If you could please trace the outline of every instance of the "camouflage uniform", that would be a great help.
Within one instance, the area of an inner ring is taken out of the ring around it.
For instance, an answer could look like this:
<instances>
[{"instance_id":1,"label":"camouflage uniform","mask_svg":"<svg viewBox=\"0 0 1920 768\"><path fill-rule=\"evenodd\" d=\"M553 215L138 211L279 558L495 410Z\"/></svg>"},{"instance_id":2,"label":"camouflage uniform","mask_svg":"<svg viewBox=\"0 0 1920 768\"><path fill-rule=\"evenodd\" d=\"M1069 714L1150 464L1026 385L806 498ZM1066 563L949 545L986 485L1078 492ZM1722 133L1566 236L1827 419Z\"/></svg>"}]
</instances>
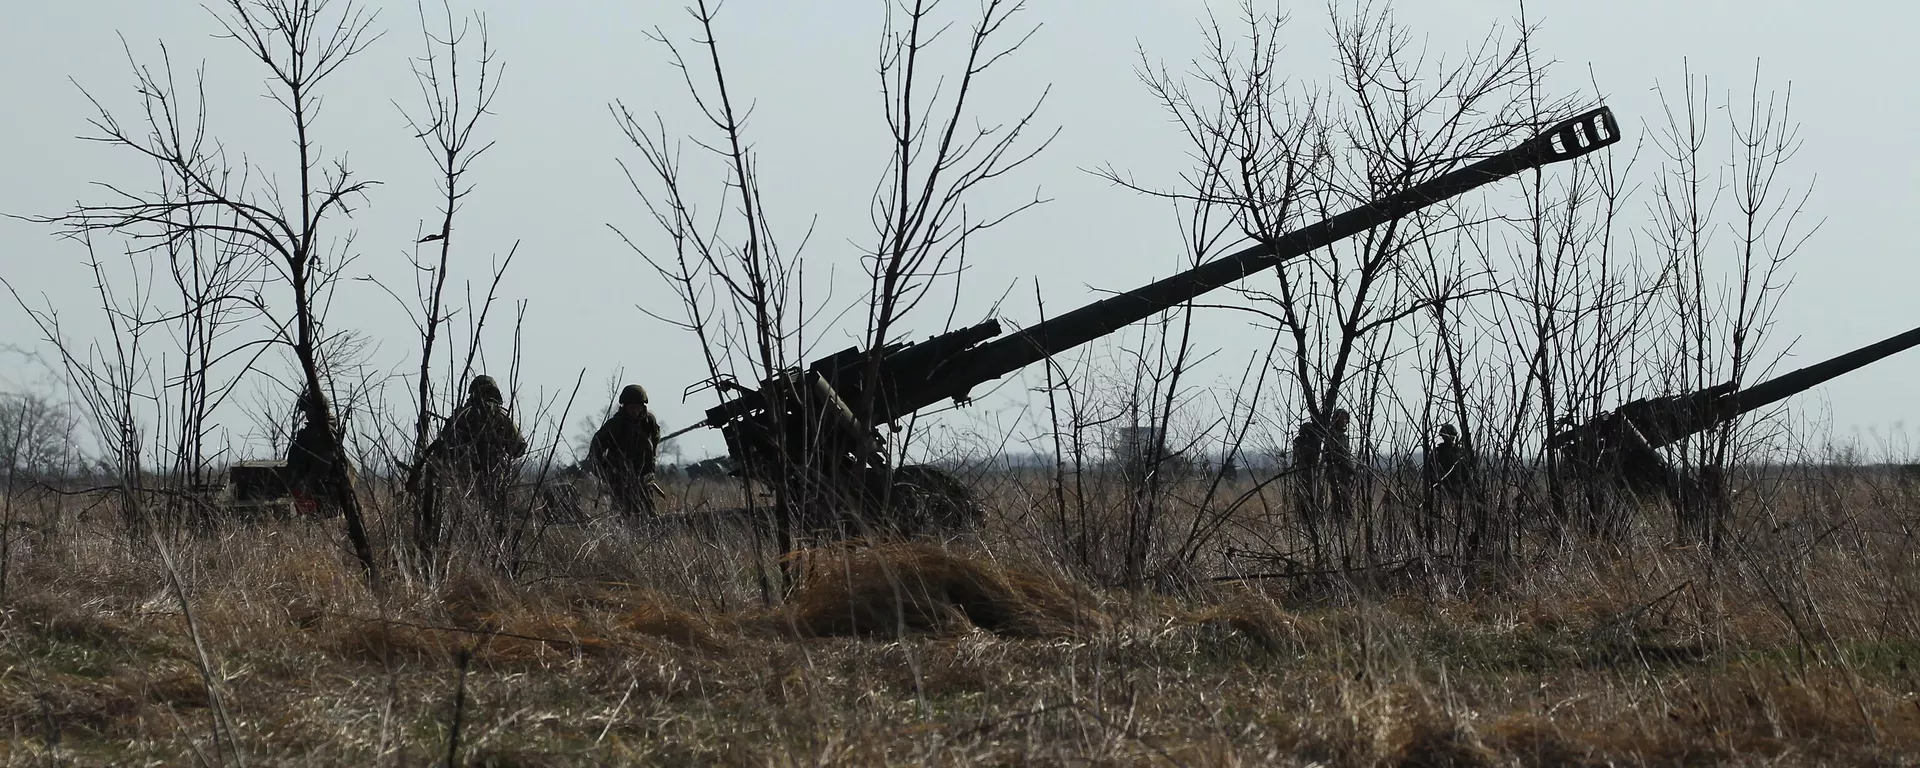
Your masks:
<instances>
[{"instance_id":1,"label":"camouflage uniform","mask_svg":"<svg viewBox=\"0 0 1920 768\"><path fill-rule=\"evenodd\" d=\"M640 385L628 385L619 394L620 411L606 421L593 437L589 449L589 462L608 487L617 507L628 516L653 515L653 494L658 492L654 482L655 463L661 432L657 419L647 410L647 395Z\"/></svg>"},{"instance_id":2,"label":"camouflage uniform","mask_svg":"<svg viewBox=\"0 0 1920 768\"><path fill-rule=\"evenodd\" d=\"M1458 440L1458 430L1452 423L1440 426L1438 441L1427 449L1422 473L1428 489L1423 499L1426 514L1421 526L1423 541L1431 548L1437 541L1441 526L1450 508L1461 514L1469 501L1468 494L1473 457L1469 449ZM1460 524L1456 519L1456 534Z\"/></svg>"},{"instance_id":3,"label":"camouflage uniform","mask_svg":"<svg viewBox=\"0 0 1920 768\"><path fill-rule=\"evenodd\" d=\"M1347 411L1338 409L1332 413L1331 423L1323 427L1310 420L1302 424L1293 443L1295 502L1298 512L1310 522L1317 521L1324 508L1337 519L1344 519L1351 508L1349 496L1354 467L1347 434Z\"/></svg>"},{"instance_id":4,"label":"camouflage uniform","mask_svg":"<svg viewBox=\"0 0 1920 768\"><path fill-rule=\"evenodd\" d=\"M1464 492L1470 471L1471 453L1457 439L1458 431L1452 424L1440 426L1439 433L1440 439L1428 452L1426 459L1426 473L1428 482L1450 496L1457 496Z\"/></svg>"},{"instance_id":5,"label":"camouflage uniform","mask_svg":"<svg viewBox=\"0 0 1920 768\"><path fill-rule=\"evenodd\" d=\"M1338 483L1345 484L1351 480L1355 472L1355 468L1348 437L1348 412L1344 410L1335 410L1331 417L1331 424L1327 430L1321 458L1331 477Z\"/></svg>"},{"instance_id":6,"label":"camouflage uniform","mask_svg":"<svg viewBox=\"0 0 1920 768\"><path fill-rule=\"evenodd\" d=\"M513 460L524 454L529 447L504 407L504 398L498 386L489 375L476 376L469 387L469 399L448 420L439 437L428 449L428 453L453 471L478 479L495 480L506 474Z\"/></svg>"},{"instance_id":7,"label":"camouflage uniform","mask_svg":"<svg viewBox=\"0 0 1920 768\"><path fill-rule=\"evenodd\" d=\"M339 496L343 489L337 489L333 464L335 453L340 452L340 429L329 413L325 422L312 417L316 408L309 393L303 392L296 405L306 420L290 439L284 474L285 483L298 511L307 514L339 514ZM352 493L350 486L343 492Z\"/></svg>"},{"instance_id":8,"label":"camouflage uniform","mask_svg":"<svg viewBox=\"0 0 1920 768\"><path fill-rule=\"evenodd\" d=\"M1322 453L1322 461L1327 470L1331 500L1330 506L1335 519L1343 522L1351 516L1354 499L1353 494L1356 468L1348 436L1349 414L1344 410L1335 410L1332 414Z\"/></svg>"}]
</instances>

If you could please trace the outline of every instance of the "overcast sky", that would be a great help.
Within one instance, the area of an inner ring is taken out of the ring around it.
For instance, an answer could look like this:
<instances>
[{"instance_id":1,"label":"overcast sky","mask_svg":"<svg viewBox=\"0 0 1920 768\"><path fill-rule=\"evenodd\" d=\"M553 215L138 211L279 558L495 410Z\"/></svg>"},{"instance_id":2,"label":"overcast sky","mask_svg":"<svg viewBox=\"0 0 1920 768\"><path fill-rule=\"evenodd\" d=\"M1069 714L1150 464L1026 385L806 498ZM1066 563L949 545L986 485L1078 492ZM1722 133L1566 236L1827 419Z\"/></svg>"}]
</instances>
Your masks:
<instances>
[{"instance_id":1,"label":"overcast sky","mask_svg":"<svg viewBox=\"0 0 1920 768\"><path fill-rule=\"evenodd\" d=\"M1782 303L1774 346L1793 345L1789 368L1920 325L1914 291L1920 271L1906 227L1920 203L1911 133L1920 118L1910 73L1920 70L1920 50L1908 39L1920 13L1912 3L1624 0L1606 3L1535 0L1526 13L1542 25L1537 48L1558 64L1558 84L1595 87L1635 138L1659 117L1655 85L1679 86L1684 64L1720 90L1746 88L1758 63L1763 87L1791 91L1805 149L1789 168L1794 186L1814 185L1808 215L1823 226L1791 267L1794 285ZM527 301L523 395L564 393L583 372L596 404L617 369L649 387L669 429L693 421L712 396L678 396L702 371L692 339L642 315L637 305L673 313L673 298L607 226L647 233L647 222L616 161L636 159L607 112L610 101L664 114L672 127L696 131L681 85L645 32L657 25L682 38L690 32L675 2L454 0L455 10L485 12L507 71L493 117L480 128L499 145L475 167L476 192L457 227L464 279L483 279L488 258L521 244L503 299ZM1168 205L1113 186L1086 171L1109 164L1152 184L1172 184L1187 162L1184 145L1135 76L1136 50L1178 66L1198 53L1204 3L1157 0L1033 0L1024 19L1040 31L984 90L983 117L1008 118L1051 84L1040 122L1061 132L1053 147L995 191L1004 201L1039 192L1052 201L981 239L972 253L977 308L1011 284L1017 297L1030 297L1038 279L1052 312L1163 276L1178 257L1180 237ZM182 73L206 63L213 127L230 145L279 164L287 151L284 123L262 95L261 72L217 28L199 3L176 0L27 0L9 5L0 48L0 213L57 214L79 200L102 201L91 179L143 180L151 173L121 153L77 141L91 112L76 83L118 111L134 105L122 38L138 59L154 62L162 40ZM849 254L869 231L867 202L884 159L873 65L881 3L731 0L719 27L736 90L756 101L752 122L770 203L786 227L818 218L812 258L855 269ZM418 99L405 59L422 51L413 3L376 3L385 35L331 81L318 134L328 152L345 153L362 176L383 181L352 220L361 261L351 271L405 286L411 240L435 219L430 166L395 108ZM1873 449L1920 417L1918 350L1827 385L1801 403ZM0 218L0 273L30 297L46 296L82 321L93 287L76 250L41 225ZM1451 0L1402 4L1398 16L1441 53L1463 49L1520 10L1513 2ZM368 333L380 343L379 363L398 369L412 352L411 328L392 298L366 282L342 286L334 320ZM1284 68L1311 73L1327 65L1323 4L1281 4L1294 15ZM36 334L12 301L0 302L0 342L33 347ZM36 377L9 357L0 366L0 387L26 385ZM1208 340L1243 356L1264 338L1226 333ZM510 338L505 330L488 337L489 358L503 368ZM1010 302L1001 314L1020 323L1035 318L1030 299ZM714 451L716 438L693 436L689 456Z\"/></svg>"}]
</instances>

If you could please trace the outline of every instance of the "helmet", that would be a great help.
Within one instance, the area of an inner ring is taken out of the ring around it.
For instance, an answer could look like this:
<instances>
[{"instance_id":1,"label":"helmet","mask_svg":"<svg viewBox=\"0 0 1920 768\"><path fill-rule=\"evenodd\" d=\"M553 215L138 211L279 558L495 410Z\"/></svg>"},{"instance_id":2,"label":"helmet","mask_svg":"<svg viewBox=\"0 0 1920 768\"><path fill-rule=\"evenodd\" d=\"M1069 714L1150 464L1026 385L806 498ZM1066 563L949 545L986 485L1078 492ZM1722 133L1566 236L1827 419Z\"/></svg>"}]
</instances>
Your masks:
<instances>
[{"instance_id":1,"label":"helmet","mask_svg":"<svg viewBox=\"0 0 1920 768\"><path fill-rule=\"evenodd\" d=\"M642 386L635 384L628 384L621 390L618 400L620 405L635 404L646 405L648 401L647 393Z\"/></svg>"},{"instance_id":2,"label":"helmet","mask_svg":"<svg viewBox=\"0 0 1920 768\"><path fill-rule=\"evenodd\" d=\"M493 378L487 375L477 375L470 383L468 390L469 395L482 398L498 404L504 401L503 394Z\"/></svg>"},{"instance_id":3,"label":"helmet","mask_svg":"<svg viewBox=\"0 0 1920 768\"><path fill-rule=\"evenodd\" d=\"M1452 424L1444 424L1439 427L1438 431L1441 435L1450 436L1458 436L1458 429Z\"/></svg>"}]
</instances>

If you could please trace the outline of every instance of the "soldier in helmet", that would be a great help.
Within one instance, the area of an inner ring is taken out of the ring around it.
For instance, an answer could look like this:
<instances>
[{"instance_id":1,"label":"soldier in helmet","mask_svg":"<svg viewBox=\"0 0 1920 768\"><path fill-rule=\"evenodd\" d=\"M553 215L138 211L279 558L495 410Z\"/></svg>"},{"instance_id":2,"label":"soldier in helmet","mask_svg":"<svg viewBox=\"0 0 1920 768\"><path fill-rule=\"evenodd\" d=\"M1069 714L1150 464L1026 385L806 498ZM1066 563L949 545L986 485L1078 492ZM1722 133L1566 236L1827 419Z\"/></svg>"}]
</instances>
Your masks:
<instances>
[{"instance_id":1,"label":"soldier in helmet","mask_svg":"<svg viewBox=\"0 0 1920 768\"><path fill-rule=\"evenodd\" d=\"M444 460L449 466L471 473L498 473L513 459L524 454L528 446L505 407L503 393L493 378L487 375L478 375L469 384L467 401L450 416L440 435L428 449L428 455Z\"/></svg>"},{"instance_id":2,"label":"soldier in helmet","mask_svg":"<svg viewBox=\"0 0 1920 768\"><path fill-rule=\"evenodd\" d=\"M1353 494L1355 484L1356 468L1349 437L1350 414L1346 409L1336 409L1331 413L1329 425L1325 432L1321 458L1326 471L1330 495L1330 509L1335 520L1343 523L1351 517L1354 503Z\"/></svg>"},{"instance_id":3,"label":"soldier in helmet","mask_svg":"<svg viewBox=\"0 0 1920 768\"><path fill-rule=\"evenodd\" d=\"M302 426L290 437L283 477L296 509L303 514L331 516L338 513L342 489L338 486L333 464L340 451L340 429L329 409L322 409L310 391L303 389L297 401L296 408L303 418Z\"/></svg>"},{"instance_id":4,"label":"soldier in helmet","mask_svg":"<svg viewBox=\"0 0 1920 768\"><path fill-rule=\"evenodd\" d=\"M1464 491L1471 460L1470 452L1459 440L1459 430L1452 424L1444 424L1438 428L1439 438L1429 450L1427 456L1427 473L1430 483L1452 495L1457 495Z\"/></svg>"},{"instance_id":5,"label":"soldier in helmet","mask_svg":"<svg viewBox=\"0 0 1920 768\"><path fill-rule=\"evenodd\" d=\"M524 454L528 446L504 405L504 397L495 380L487 375L478 375L469 383L469 399L449 417L440 435L426 450L428 458L451 476L470 483L487 498L493 498L510 477L513 460Z\"/></svg>"},{"instance_id":6,"label":"soldier in helmet","mask_svg":"<svg viewBox=\"0 0 1920 768\"><path fill-rule=\"evenodd\" d=\"M1293 451L1296 505L1301 515L1316 523L1323 512L1339 520L1345 519L1351 510L1349 495L1354 477L1354 465L1348 435L1350 416L1346 409L1334 409L1325 424L1318 423L1311 415L1303 421L1293 442Z\"/></svg>"},{"instance_id":7,"label":"soldier in helmet","mask_svg":"<svg viewBox=\"0 0 1920 768\"><path fill-rule=\"evenodd\" d=\"M652 495L658 492L654 482L655 463L661 432L658 421L649 411L646 391L640 385L630 384L623 388L618 399L619 409L593 436L589 450L589 462L608 487L617 507L628 516L649 516L654 513Z\"/></svg>"},{"instance_id":8,"label":"soldier in helmet","mask_svg":"<svg viewBox=\"0 0 1920 768\"><path fill-rule=\"evenodd\" d=\"M1311 415L1302 421L1292 443L1290 475L1296 513L1308 524L1316 523L1320 509L1319 490L1320 461L1323 444L1321 432L1313 423Z\"/></svg>"},{"instance_id":9,"label":"soldier in helmet","mask_svg":"<svg viewBox=\"0 0 1920 768\"><path fill-rule=\"evenodd\" d=\"M1471 450L1459 440L1459 430L1452 424L1443 424L1438 429L1438 438L1425 452L1423 473L1429 492L1423 496L1426 516L1421 526L1423 539L1430 549L1435 543L1448 507L1458 510L1466 503L1472 460Z\"/></svg>"}]
</instances>

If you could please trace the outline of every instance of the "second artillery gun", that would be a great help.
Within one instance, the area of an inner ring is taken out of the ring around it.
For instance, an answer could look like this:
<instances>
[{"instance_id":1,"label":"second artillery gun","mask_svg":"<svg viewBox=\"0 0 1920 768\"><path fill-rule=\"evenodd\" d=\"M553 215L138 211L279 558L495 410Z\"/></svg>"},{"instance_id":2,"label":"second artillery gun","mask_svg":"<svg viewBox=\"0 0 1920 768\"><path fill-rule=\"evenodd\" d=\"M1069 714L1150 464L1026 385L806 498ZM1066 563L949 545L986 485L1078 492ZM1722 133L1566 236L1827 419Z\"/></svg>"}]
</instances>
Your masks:
<instances>
[{"instance_id":1,"label":"second artillery gun","mask_svg":"<svg viewBox=\"0 0 1920 768\"><path fill-rule=\"evenodd\" d=\"M1515 147L1344 212L1134 290L1118 294L1004 336L995 319L916 342L901 342L866 351L851 347L799 368L785 370L752 388L727 381L718 382L735 397L705 412L704 420L688 428L720 428L737 474L784 489L799 528L814 531L834 529L913 531L966 523L973 510L963 485L929 466L892 467L880 425L899 431L898 420L945 399L964 405L976 387L1303 255L1505 177L1597 151L1620 140L1618 125L1608 108L1600 107L1552 126Z\"/></svg>"},{"instance_id":2,"label":"second artillery gun","mask_svg":"<svg viewBox=\"0 0 1920 768\"><path fill-rule=\"evenodd\" d=\"M1660 450L1690 437L1725 425L1744 415L1775 404L1852 371L1920 345L1920 327L1740 390L1732 381L1694 392L1640 399L1628 402L1587 422L1550 435L1546 444L1578 471L1600 480L1614 482L1643 495L1677 499L1685 484Z\"/></svg>"}]
</instances>

